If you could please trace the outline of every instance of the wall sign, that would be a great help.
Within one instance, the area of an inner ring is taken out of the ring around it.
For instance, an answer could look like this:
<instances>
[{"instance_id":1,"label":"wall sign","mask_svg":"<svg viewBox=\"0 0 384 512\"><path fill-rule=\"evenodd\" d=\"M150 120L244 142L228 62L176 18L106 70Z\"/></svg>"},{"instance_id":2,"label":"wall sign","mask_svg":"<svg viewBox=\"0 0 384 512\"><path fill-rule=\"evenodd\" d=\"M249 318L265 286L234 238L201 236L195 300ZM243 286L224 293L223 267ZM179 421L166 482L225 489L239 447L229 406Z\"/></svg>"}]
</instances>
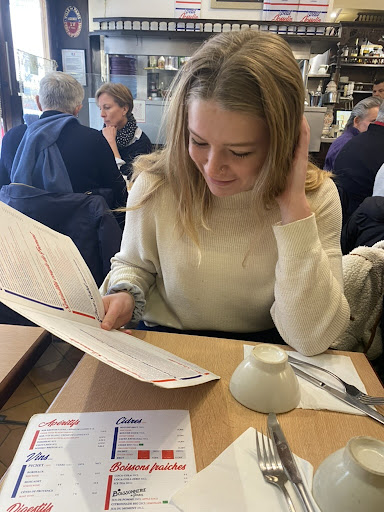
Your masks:
<instances>
[{"instance_id":1,"label":"wall sign","mask_svg":"<svg viewBox=\"0 0 384 512\"><path fill-rule=\"evenodd\" d=\"M82 20L80 12L75 6L68 6L65 10L63 18L63 22L65 31L69 37L73 37L74 38L79 36L81 31L82 25Z\"/></svg>"},{"instance_id":2,"label":"wall sign","mask_svg":"<svg viewBox=\"0 0 384 512\"><path fill-rule=\"evenodd\" d=\"M86 79L85 56L85 50L66 49L62 49L62 54L63 72L67 73L71 75L78 80L81 85L86 86Z\"/></svg>"}]
</instances>

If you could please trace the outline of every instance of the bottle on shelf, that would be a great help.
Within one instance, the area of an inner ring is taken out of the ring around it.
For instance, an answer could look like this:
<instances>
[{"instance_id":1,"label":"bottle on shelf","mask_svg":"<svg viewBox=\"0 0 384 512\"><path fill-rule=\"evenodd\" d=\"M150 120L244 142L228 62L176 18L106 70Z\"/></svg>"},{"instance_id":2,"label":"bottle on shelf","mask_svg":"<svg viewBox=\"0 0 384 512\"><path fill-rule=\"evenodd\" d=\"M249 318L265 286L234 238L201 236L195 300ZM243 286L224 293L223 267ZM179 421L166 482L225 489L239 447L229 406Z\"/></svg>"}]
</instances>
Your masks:
<instances>
[{"instance_id":1,"label":"bottle on shelf","mask_svg":"<svg viewBox=\"0 0 384 512\"><path fill-rule=\"evenodd\" d=\"M356 39L356 44L350 48L350 54L349 52L350 62L354 63L357 62L358 57L360 53L360 50L359 39Z\"/></svg>"},{"instance_id":2,"label":"bottle on shelf","mask_svg":"<svg viewBox=\"0 0 384 512\"><path fill-rule=\"evenodd\" d=\"M157 67L160 69L164 69L165 67L165 58L164 56L160 56L157 62Z\"/></svg>"},{"instance_id":3,"label":"bottle on shelf","mask_svg":"<svg viewBox=\"0 0 384 512\"><path fill-rule=\"evenodd\" d=\"M319 106L321 105L322 91L322 82L321 80L314 95L314 105L312 106Z\"/></svg>"}]
</instances>

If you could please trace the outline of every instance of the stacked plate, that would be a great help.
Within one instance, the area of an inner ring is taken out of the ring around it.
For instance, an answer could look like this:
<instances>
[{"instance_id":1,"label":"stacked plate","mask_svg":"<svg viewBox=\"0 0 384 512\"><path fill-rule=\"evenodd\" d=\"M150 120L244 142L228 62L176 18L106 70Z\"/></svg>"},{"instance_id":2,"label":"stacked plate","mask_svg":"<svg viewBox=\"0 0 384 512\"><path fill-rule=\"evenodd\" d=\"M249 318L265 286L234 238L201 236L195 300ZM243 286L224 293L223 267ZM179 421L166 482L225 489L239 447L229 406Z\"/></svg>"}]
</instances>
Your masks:
<instances>
[{"instance_id":1,"label":"stacked plate","mask_svg":"<svg viewBox=\"0 0 384 512\"><path fill-rule=\"evenodd\" d=\"M137 94L137 76L136 78L137 64L136 57L131 55L110 55L109 59L110 69L110 78L111 82L120 83L124 84L125 86L129 88L134 98L136 98Z\"/></svg>"}]
</instances>

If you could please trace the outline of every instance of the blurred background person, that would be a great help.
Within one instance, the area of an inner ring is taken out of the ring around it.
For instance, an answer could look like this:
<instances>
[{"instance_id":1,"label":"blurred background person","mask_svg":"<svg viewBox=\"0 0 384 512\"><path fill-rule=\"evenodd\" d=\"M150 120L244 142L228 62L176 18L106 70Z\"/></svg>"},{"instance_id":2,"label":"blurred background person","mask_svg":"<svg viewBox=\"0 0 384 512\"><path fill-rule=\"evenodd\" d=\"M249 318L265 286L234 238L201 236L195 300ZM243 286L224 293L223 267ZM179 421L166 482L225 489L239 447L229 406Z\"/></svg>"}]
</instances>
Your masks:
<instances>
[{"instance_id":1,"label":"blurred background person","mask_svg":"<svg viewBox=\"0 0 384 512\"><path fill-rule=\"evenodd\" d=\"M152 152L152 145L150 140L146 134L138 127L134 116L132 112L133 108L133 97L131 91L124 85L120 83L104 83L96 92L95 98L100 110L100 114L104 122L104 126L102 132L109 144L112 150L121 173L125 175L129 179L132 173L132 163L136 156L143 154L147 154Z\"/></svg>"},{"instance_id":2,"label":"blurred background person","mask_svg":"<svg viewBox=\"0 0 384 512\"><path fill-rule=\"evenodd\" d=\"M373 90L372 92L373 96L382 98L383 100L384 98L384 76L380 77L379 77L375 80L374 81Z\"/></svg>"},{"instance_id":3,"label":"blurred background person","mask_svg":"<svg viewBox=\"0 0 384 512\"><path fill-rule=\"evenodd\" d=\"M341 243L343 254L347 254L355 248L361 246L367 246L371 247L378 242L384 240L384 163L377 173L374 184L372 196L366 198L351 216L345 225L342 231Z\"/></svg>"},{"instance_id":4,"label":"blurred background person","mask_svg":"<svg viewBox=\"0 0 384 512\"><path fill-rule=\"evenodd\" d=\"M382 99L378 97L369 97L362 100L355 105L346 124L343 132L331 145L326 156L324 167L325 170L333 170L336 157L344 145L355 136L367 130L370 123L375 122L379 108L382 102Z\"/></svg>"},{"instance_id":5,"label":"blurred background person","mask_svg":"<svg viewBox=\"0 0 384 512\"><path fill-rule=\"evenodd\" d=\"M346 223L351 215L358 207L365 198L372 195L374 182L378 171L384 162L384 100L380 106L376 121L370 124L367 131L359 134L344 145L336 158L333 171L334 179L338 189L342 205L343 215L343 225Z\"/></svg>"},{"instance_id":6,"label":"blurred background person","mask_svg":"<svg viewBox=\"0 0 384 512\"><path fill-rule=\"evenodd\" d=\"M90 192L104 196L110 208L125 207L127 196L126 184L119 171L109 144L98 130L81 125L76 117L82 106L84 90L80 83L70 75L56 70L44 76L39 85L39 93L36 97L37 107L43 112L39 119L28 125L19 125L7 132L3 138L0 162L0 186L14 182L27 184L51 192L68 192L83 193ZM43 157L46 166L50 160L43 156L48 152L55 155L55 166L49 170L49 178L43 176ZM65 190L57 188L60 180L69 179ZM59 165L68 172L59 172ZM57 175L52 178L53 171Z\"/></svg>"}]
</instances>

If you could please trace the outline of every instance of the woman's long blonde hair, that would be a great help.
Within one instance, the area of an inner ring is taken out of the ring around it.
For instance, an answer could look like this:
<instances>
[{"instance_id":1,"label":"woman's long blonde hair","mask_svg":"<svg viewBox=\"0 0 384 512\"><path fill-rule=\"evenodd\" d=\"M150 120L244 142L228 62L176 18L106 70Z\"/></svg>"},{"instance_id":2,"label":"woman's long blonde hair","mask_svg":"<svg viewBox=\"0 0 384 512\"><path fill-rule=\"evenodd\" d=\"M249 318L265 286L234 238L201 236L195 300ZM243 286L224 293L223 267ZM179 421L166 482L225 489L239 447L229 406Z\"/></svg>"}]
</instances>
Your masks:
<instances>
[{"instance_id":1,"label":"woman's long blonde hair","mask_svg":"<svg viewBox=\"0 0 384 512\"><path fill-rule=\"evenodd\" d=\"M182 67L170 88L168 107L165 113L166 143L162 150L138 158L134 165L134 178L144 170L157 176L153 186L143 198L139 206L146 202L162 184L167 183L171 186L178 203L177 221L183 231L198 244L197 227L206 224L211 205L212 196L203 177L190 157L188 151L188 106L191 99L214 100L224 109L253 115L267 122L270 141L269 150L263 167L259 173L254 187L255 209L267 208L284 189L298 139L304 108L304 89L302 77L289 45L277 35L249 30L240 32L221 33L207 40ZM307 191L318 188L327 174L309 163L306 186Z\"/></svg>"}]
</instances>

